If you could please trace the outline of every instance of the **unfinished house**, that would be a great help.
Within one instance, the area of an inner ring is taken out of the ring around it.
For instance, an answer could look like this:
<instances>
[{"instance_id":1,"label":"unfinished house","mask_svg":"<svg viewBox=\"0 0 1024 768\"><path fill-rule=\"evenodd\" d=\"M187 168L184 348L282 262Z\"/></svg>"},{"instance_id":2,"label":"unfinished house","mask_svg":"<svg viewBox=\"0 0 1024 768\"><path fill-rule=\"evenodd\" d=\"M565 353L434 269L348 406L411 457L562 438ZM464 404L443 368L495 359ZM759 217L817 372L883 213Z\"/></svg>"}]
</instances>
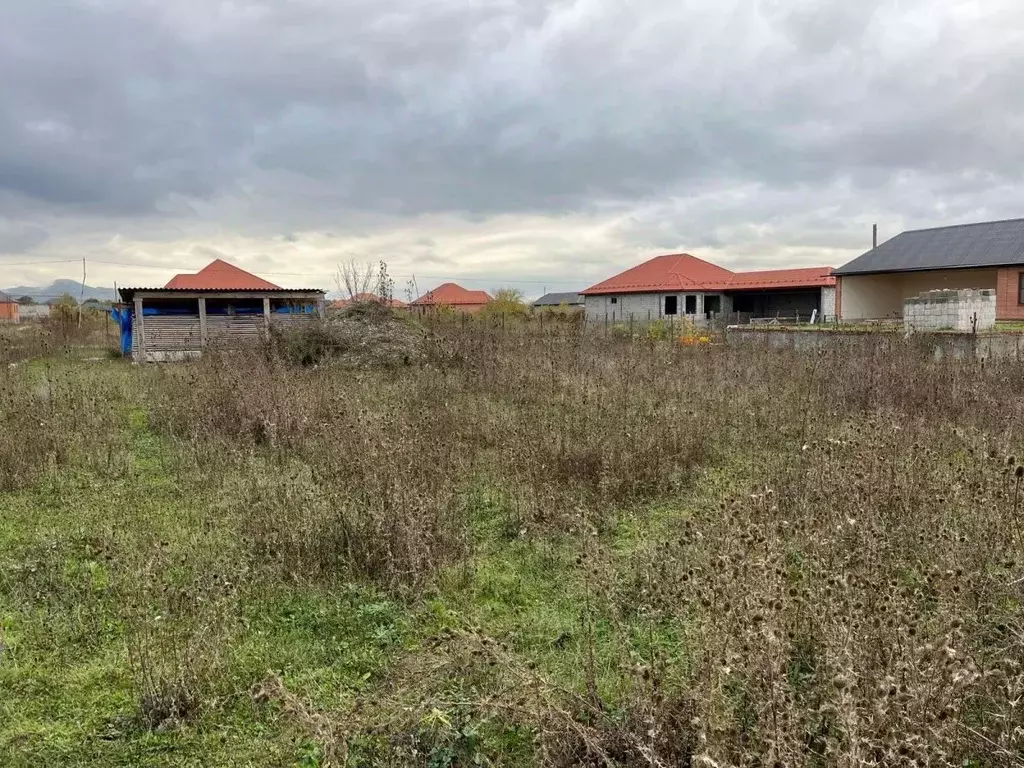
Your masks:
<instances>
[{"instance_id":1,"label":"unfinished house","mask_svg":"<svg viewBox=\"0 0 1024 768\"><path fill-rule=\"evenodd\" d=\"M995 292L996 322L1024 321L1024 219L950 226L904 232L855 259L837 270L837 313L843 322L860 322L901 319L907 302L933 291L954 292L968 290Z\"/></svg>"},{"instance_id":2,"label":"unfinished house","mask_svg":"<svg viewBox=\"0 0 1024 768\"><path fill-rule=\"evenodd\" d=\"M835 290L831 267L820 267L749 272L734 272L688 254L670 254L656 257L584 290L586 316L589 321L622 322L686 318L702 324L720 314L740 322L751 319L782 317L792 320L833 317Z\"/></svg>"},{"instance_id":3,"label":"unfinished house","mask_svg":"<svg viewBox=\"0 0 1024 768\"><path fill-rule=\"evenodd\" d=\"M230 346L266 338L272 325L282 327L299 325L323 317L325 292L317 289L284 289L219 259L194 274L178 274L162 288L122 288L119 292L124 305L113 313L122 327L122 352L138 362L180 361L200 356L203 350L212 345Z\"/></svg>"}]
</instances>

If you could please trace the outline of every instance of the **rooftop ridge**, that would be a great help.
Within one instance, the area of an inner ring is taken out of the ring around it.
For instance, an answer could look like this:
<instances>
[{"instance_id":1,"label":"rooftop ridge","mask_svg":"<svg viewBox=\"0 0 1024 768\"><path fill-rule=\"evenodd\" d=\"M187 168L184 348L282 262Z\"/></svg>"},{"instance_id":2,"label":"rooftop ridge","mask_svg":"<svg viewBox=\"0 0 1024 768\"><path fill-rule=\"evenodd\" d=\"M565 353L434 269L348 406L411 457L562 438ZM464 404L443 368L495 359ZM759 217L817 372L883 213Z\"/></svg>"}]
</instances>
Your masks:
<instances>
[{"instance_id":1,"label":"rooftop ridge","mask_svg":"<svg viewBox=\"0 0 1024 768\"><path fill-rule=\"evenodd\" d=\"M949 229L958 229L979 226L987 226L995 224L1013 223L1016 222L1024 223L1024 217L1013 217L1011 218L955 224L904 230L901 234L937 231Z\"/></svg>"}]
</instances>

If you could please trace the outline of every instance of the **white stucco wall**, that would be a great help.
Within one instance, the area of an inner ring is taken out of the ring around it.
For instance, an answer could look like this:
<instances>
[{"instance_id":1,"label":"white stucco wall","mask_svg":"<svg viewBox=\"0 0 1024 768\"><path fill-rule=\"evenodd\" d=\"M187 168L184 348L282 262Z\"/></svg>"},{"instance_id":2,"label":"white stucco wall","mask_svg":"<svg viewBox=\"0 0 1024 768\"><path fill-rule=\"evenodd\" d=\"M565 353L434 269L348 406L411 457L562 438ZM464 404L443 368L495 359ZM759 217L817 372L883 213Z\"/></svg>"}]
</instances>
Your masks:
<instances>
[{"instance_id":1,"label":"white stucco wall","mask_svg":"<svg viewBox=\"0 0 1024 768\"><path fill-rule=\"evenodd\" d=\"M902 317L904 301L929 290L996 289L998 271L994 269L957 269L922 272L857 275L841 277L841 319L845 321L868 319L897 318Z\"/></svg>"}]
</instances>

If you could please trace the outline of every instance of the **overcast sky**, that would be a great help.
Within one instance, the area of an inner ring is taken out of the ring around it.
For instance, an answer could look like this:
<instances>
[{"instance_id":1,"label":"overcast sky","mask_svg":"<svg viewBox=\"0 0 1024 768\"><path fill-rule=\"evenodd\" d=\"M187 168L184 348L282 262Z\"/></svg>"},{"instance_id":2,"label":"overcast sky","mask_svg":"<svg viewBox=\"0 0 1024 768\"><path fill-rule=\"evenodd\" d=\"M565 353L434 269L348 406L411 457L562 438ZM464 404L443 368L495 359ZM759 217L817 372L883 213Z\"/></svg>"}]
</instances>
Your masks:
<instances>
[{"instance_id":1,"label":"overcast sky","mask_svg":"<svg viewBox=\"0 0 1024 768\"><path fill-rule=\"evenodd\" d=\"M386 260L401 293L413 274L421 291L449 278L478 289L513 284L529 293L582 288L656 253L684 250L734 269L841 264L869 247L872 221L887 238L906 228L1024 215L1024 5L1015 0L123 0L0 0L0 285L45 283L56 277L79 277L84 255L90 284L157 284L220 256L284 285L331 288L338 262Z\"/></svg>"}]
</instances>

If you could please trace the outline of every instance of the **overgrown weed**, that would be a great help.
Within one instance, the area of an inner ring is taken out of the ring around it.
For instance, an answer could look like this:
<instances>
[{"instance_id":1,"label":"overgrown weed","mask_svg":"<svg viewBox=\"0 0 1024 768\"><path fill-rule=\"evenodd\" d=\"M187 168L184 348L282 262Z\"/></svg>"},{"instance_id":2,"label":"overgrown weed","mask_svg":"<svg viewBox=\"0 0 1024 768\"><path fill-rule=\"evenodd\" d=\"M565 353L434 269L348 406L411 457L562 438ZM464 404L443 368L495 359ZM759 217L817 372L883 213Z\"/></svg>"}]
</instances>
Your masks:
<instances>
[{"instance_id":1,"label":"overgrown weed","mask_svg":"<svg viewBox=\"0 0 1024 768\"><path fill-rule=\"evenodd\" d=\"M574 324L465 325L457 321L428 329L422 361L383 369L299 365L271 350L221 351L191 365L86 369L21 365L0 371L0 407L13 439L0 447L0 484L8 494L56 494L44 521L19 512L3 562L0 597L21 617L49 616L84 656L122 642L140 727L173 734L203 720L217 722L248 696L255 713L303 739L296 759L315 764L463 765L467 764L823 766L1016 764L1022 755L1020 697L1024 690L1024 630L1020 610L1024 557L1021 365L938 361L909 342L845 339L818 353L716 345L700 348L583 334ZM272 669L283 654L262 642L273 619L245 610L287 590L323 601L353 599L352 583L387 594L404 621L397 639L312 621L295 632L331 632L315 655ZM330 695L304 696L299 664L332 664L326 647L373 664L334 663ZM119 484L116 514L76 511L74 501ZM34 619L17 652L52 653Z\"/></svg>"}]
</instances>

